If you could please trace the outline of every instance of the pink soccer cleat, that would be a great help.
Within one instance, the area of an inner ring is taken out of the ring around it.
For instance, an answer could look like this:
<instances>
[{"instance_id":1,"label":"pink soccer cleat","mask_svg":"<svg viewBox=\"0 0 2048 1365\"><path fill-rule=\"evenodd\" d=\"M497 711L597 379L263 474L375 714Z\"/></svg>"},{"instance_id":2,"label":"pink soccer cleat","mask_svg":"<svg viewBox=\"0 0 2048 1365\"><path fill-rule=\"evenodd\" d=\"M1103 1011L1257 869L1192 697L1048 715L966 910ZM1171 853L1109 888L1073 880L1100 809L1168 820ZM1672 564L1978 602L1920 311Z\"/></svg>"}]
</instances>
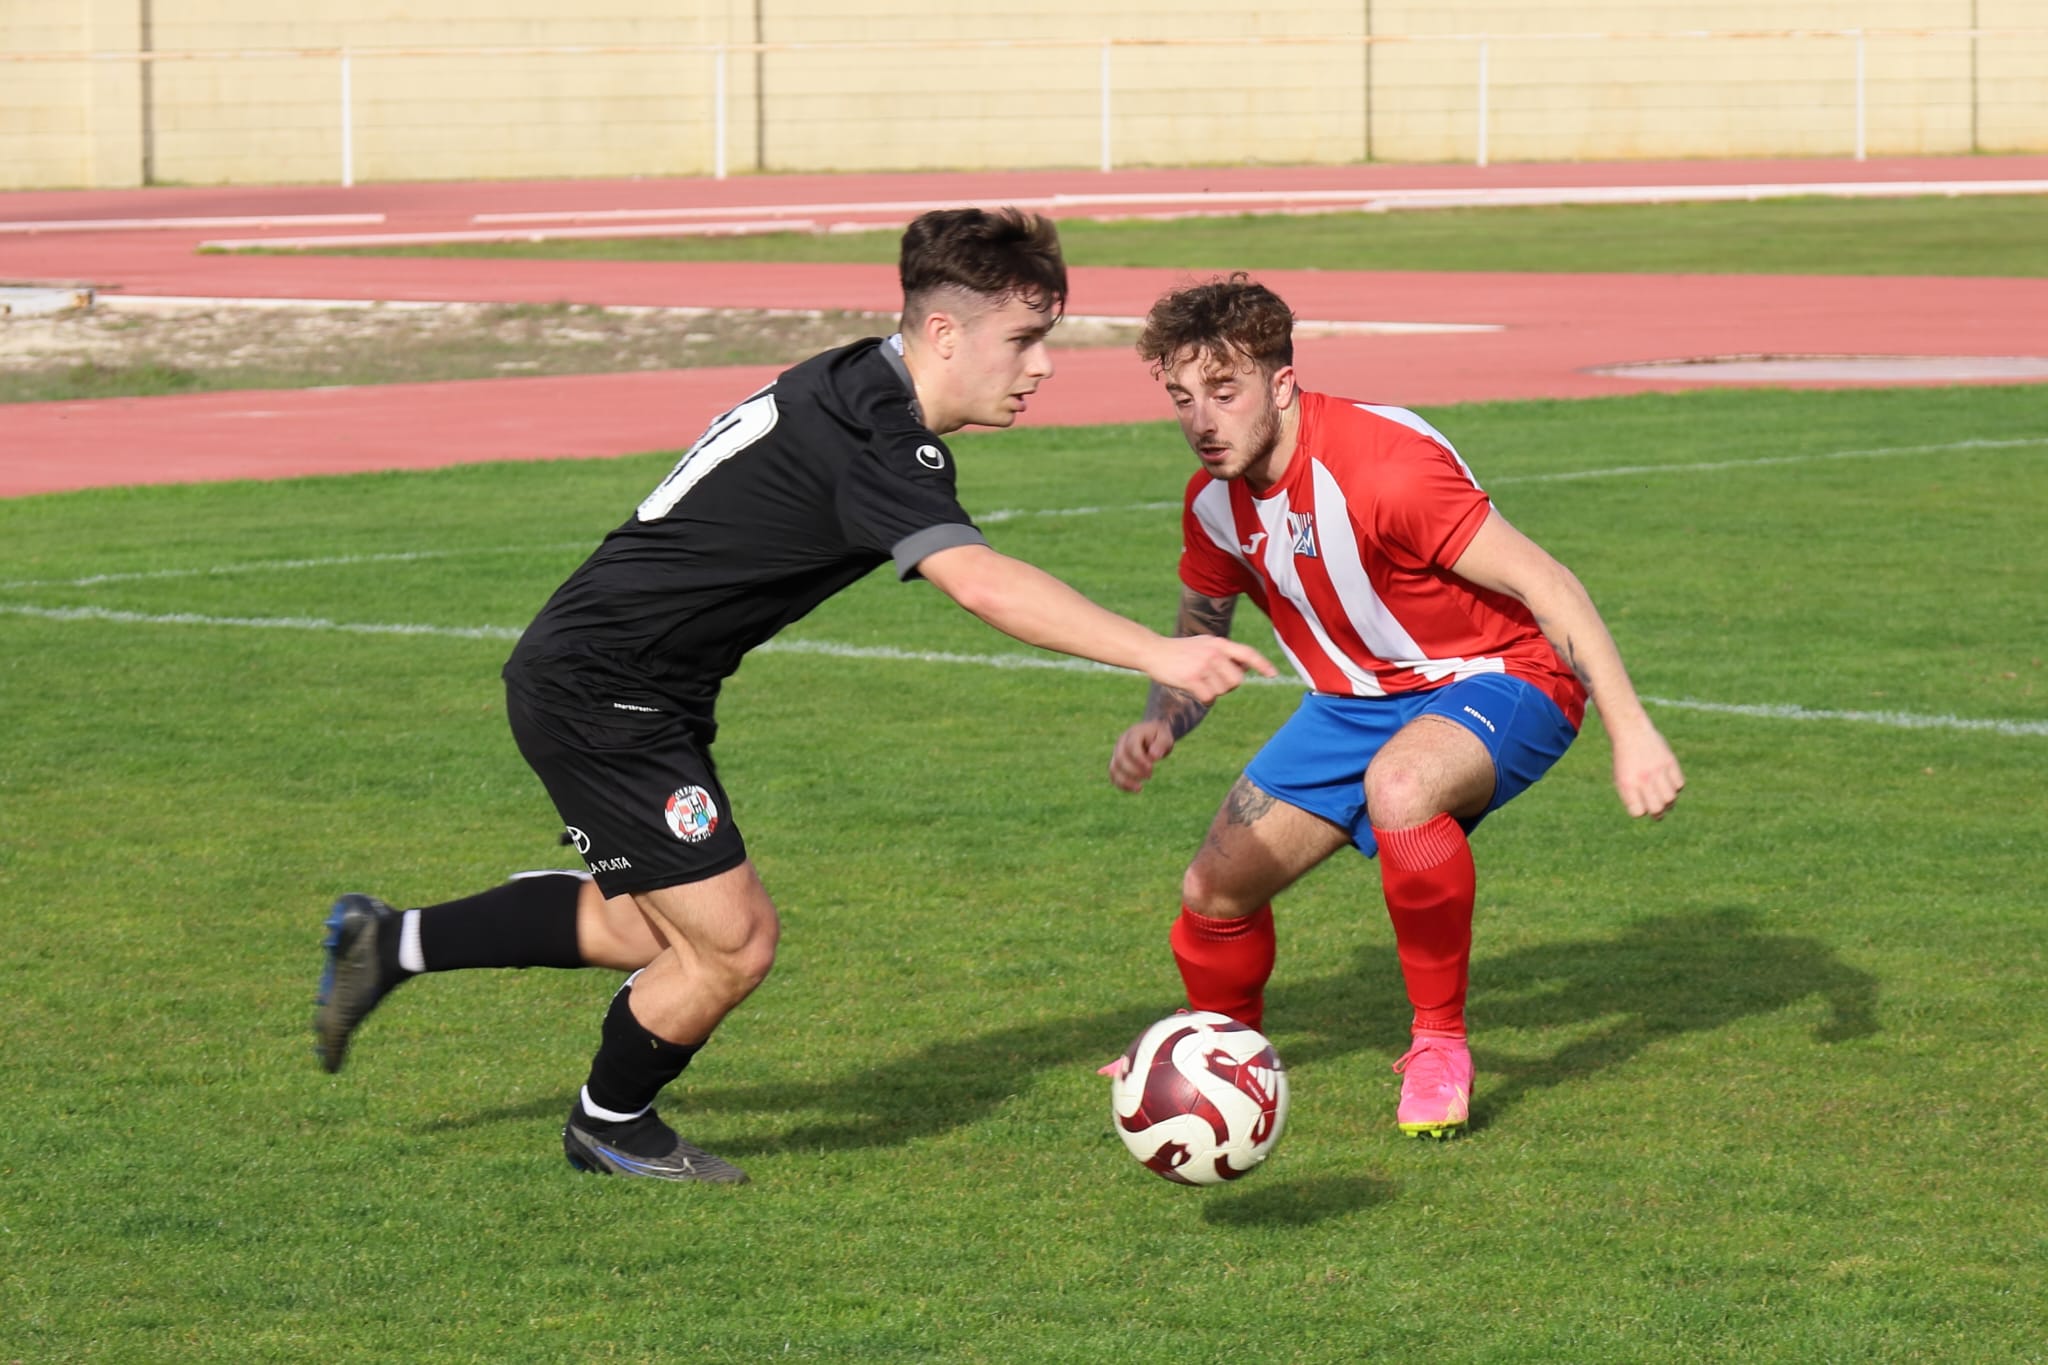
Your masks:
<instances>
[{"instance_id":1,"label":"pink soccer cleat","mask_svg":"<svg viewBox=\"0 0 2048 1365\"><path fill-rule=\"evenodd\" d=\"M1411 1049L1392 1065L1404 1077L1396 1121L1402 1133L1412 1137L1450 1138L1465 1129L1468 1121L1473 1079L1473 1061L1465 1038L1435 1033L1417 1033Z\"/></svg>"}]
</instances>

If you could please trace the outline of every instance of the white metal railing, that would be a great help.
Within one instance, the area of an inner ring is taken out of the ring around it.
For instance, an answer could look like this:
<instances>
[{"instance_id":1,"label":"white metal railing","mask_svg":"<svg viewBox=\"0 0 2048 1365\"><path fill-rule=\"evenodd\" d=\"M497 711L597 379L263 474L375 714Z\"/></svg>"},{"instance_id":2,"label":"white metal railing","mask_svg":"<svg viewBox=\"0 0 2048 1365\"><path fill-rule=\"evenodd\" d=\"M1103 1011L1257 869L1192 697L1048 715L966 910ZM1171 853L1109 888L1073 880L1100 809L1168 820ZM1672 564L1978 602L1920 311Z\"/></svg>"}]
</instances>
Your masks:
<instances>
[{"instance_id":1,"label":"white metal railing","mask_svg":"<svg viewBox=\"0 0 2048 1365\"><path fill-rule=\"evenodd\" d=\"M1470 45L1475 55L1473 161L1482 166L1489 164L1492 116L1492 55L1495 45L1571 42L1659 42L1805 40L1847 43L1852 52L1853 115L1844 137L1858 161L1867 158L1869 141L1868 44L1873 40L1968 40L2017 38L2048 42L2048 28L1854 28L1266 36L1201 39L1139 37L961 40L883 40L782 43L665 43L526 45L366 46L179 50L38 52L0 52L0 66L30 63L156 64L189 62L331 60L339 67L338 123L341 184L353 185L356 172L356 64L426 58L486 58L698 55L711 61L713 81L709 160L717 179L729 175L729 62L735 56L830 52L910 52L1091 49L1097 51L1096 86L1099 168L1106 173L1115 167L1112 54L1118 49L1218 47L1370 47L1439 44Z\"/></svg>"}]
</instances>

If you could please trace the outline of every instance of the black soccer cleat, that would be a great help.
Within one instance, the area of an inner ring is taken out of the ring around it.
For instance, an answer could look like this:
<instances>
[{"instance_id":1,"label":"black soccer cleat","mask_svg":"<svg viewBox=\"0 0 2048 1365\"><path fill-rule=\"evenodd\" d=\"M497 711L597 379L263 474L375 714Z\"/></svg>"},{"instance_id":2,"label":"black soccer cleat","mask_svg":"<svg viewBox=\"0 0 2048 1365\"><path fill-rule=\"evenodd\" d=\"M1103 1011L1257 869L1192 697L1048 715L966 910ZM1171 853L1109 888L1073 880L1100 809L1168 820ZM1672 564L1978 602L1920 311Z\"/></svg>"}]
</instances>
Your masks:
<instances>
[{"instance_id":1,"label":"black soccer cleat","mask_svg":"<svg viewBox=\"0 0 2048 1365\"><path fill-rule=\"evenodd\" d=\"M408 975L386 967L387 954L381 951L386 937L400 933L402 915L380 900L353 892L337 899L326 922L325 961L313 1018L317 1054L324 1069L332 1074L342 1069L352 1034L377 1004Z\"/></svg>"},{"instance_id":2,"label":"black soccer cleat","mask_svg":"<svg viewBox=\"0 0 2048 1365\"><path fill-rule=\"evenodd\" d=\"M658 1156L639 1155L593 1133L579 1107L573 1108L563 1131L564 1152L570 1165L579 1171L663 1180L735 1185L749 1182L741 1169L682 1140L651 1111L631 1125L632 1133L618 1135L639 1148L664 1152Z\"/></svg>"}]
</instances>

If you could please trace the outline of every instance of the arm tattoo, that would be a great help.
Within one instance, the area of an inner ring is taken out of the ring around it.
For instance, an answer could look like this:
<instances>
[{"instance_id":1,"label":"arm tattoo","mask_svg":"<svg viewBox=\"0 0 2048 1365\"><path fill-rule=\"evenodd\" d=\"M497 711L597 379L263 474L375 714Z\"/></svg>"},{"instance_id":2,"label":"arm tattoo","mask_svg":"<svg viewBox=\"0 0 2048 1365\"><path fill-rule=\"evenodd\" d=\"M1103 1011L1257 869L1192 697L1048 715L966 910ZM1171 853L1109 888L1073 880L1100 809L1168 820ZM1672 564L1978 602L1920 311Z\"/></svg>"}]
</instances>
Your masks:
<instances>
[{"instance_id":1,"label":"arm tattoo","mask_svg":"<svg viewBox=\"0 0 2048 1365\"><path fill-rule=\"evenodd\" d=\"M1592 683L1588 671L1579 658L1575 642L1567 632L1560 641L1552 632L1551 622L1538 614L1534 618L1539 629L1551 641L1558 654L1589 693L1592 689Z\"/></svg>"},{"instance_id":2,"label":"arm tattoo","mask_svg":"<svg viewBox=\"0 0 2048 1365\"><path fill-rule=\"evenodd\" d=\"M1587 669L1580 661L1575 644L1568 634L1564 642L1563 658L1583 686L1590 692L1593 686Z\"/></svg>"},{"instance_id":3,"label":"arm tattoo","mask_svg":"<svg viewBox=\"0 0 2048 1365\"><path fill-rule=\"evenodd\" d=\"M1211 635L1228 638L1237 596L1211 597L1183 587L1175 636ZM1210 708L1183 691L1154 684L1149 691L1144 718L1165 720L1176 742L1193 729L1206 715Z\"/></svg>"}]
</instances>

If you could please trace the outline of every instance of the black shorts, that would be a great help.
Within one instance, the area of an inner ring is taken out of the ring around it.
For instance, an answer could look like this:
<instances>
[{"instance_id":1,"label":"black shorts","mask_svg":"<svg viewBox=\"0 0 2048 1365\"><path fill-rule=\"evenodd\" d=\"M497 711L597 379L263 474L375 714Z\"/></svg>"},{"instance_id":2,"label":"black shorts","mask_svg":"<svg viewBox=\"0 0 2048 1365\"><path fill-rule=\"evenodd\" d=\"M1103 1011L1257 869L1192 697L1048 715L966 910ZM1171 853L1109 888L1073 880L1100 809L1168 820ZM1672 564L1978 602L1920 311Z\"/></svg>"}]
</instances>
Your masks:
<instances>
[{"instance_id":1,"label":"black shorts","mask_svg":"<svg viewBox=\"0 0 2048 1365\"><path fill-rule=\"evenodd\" d=\"M507 713L516 744L547 790L571 838L606 897L701 881L740 865L748 856L708 751L708 737L716 731L709 717L624 710L597 716L545 709L515 687L507 687Z\"/></svg>"}]
</instances>

